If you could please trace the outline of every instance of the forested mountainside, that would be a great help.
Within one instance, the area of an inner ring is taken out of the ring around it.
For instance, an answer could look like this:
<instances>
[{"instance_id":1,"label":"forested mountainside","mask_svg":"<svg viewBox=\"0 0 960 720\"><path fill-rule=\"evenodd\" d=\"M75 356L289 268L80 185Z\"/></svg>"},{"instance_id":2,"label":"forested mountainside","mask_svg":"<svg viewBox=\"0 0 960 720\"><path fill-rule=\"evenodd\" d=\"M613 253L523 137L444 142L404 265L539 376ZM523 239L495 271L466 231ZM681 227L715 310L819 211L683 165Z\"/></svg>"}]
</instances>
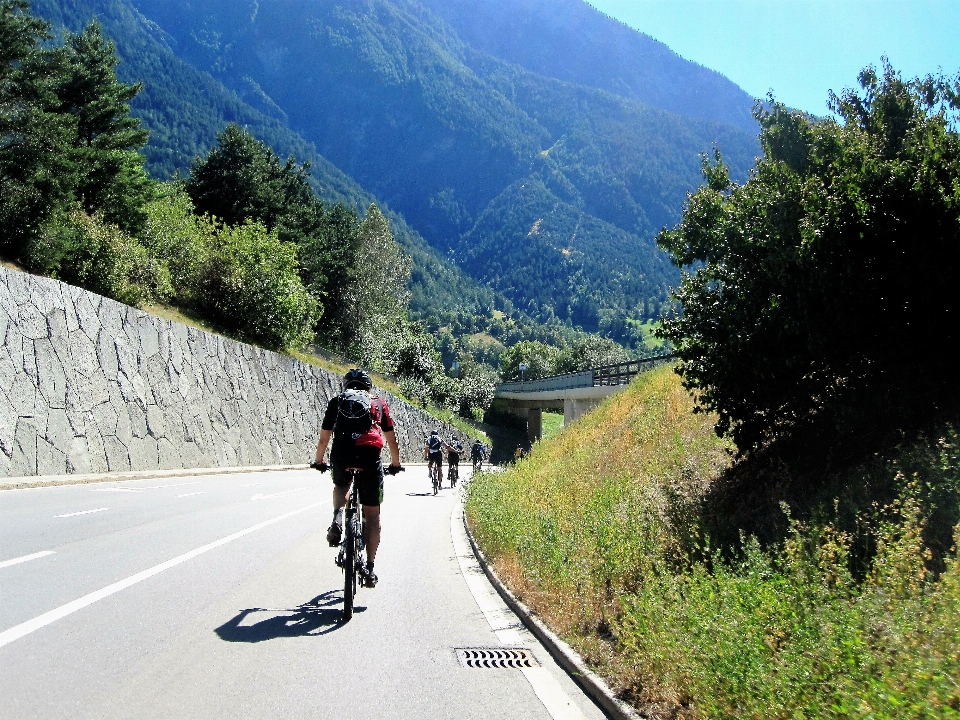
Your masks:
<instances>
[{"instance_id":1,"label":"forested mountainside","mask_svg":"<svg viewBox=\"0 0 960 720\"><path fill-rule=\"evenodd\" d=\"M237 123L274 148L280 156L294 155L298 160L311 162L311 183L327 202L342 202L363 212L376 198L316 151L316 146L291 129L283 116L264 103L248 102L210 75L180 58L170 46L174 39L139 12L129 0L31 0L33 12L58 27L78 32L95 17L103 25L105 34L114 40L121 62L116 71L123 81L143 83L143 90L132 102L133 114L141 118L151 134L144 151L149 172L158 178L168 178L178 171L185 175L193 158L204 155L214 143L218 132L229 122ZM411 283L411 311L420 318L452 311L471 316L490 316L490 308L504 304L496 293L477 284L429 246L405 220L376 199L392 225L397 240L413 260Z\"/></svg>"},{"instance_id":2,"label":"forested mountainside","mask_svg":"<svg viewBox=\"0 0 960 720\"><path fill-rule=\"evenodd\" d=\"M603 90L678 114L730 124L755 134L756 123L751 114L753 99L731 81L718 73L683 59L662 43L607 16L581 0L422 0L420 1L452 26L462 40L477 50L518 65L543 76Z\"/></svg>"},{"instance_id":3,"label":"forested mountainside","mask_svg":"<svg viewBox=\"0 0 960 720\"><path fill-rule=\"evenodd\" d=\"M310 160L326 197L354 199L365 189L398 214L436 250L540 320L579 325L588 330L609 329L611 317L640 319L657 316L677 275L651 240L658 229L677 221L686 193L700 183L700 154L719 144L735 178L744 178L758 151L747 96L722 77L681 59L660 44L605 17L578 0L548 5L531 2L423 3L416 0L244 0L228 3L200 0L38 0L38 14L74 27L96 13L116 42L125 61L124 76L158 88L139 97L136 109L155 133L148 150L153 172L181 171L219 120L236 120L283 153ZM431 276L442 271L423 245L399 231L398 238L415 257L414 311L444 303L490 307L497 300L467 283L463 301L445 292L454 275L430 288ZM517 25L498 45L481 29L497 23Z\"/></svg>"}]
</instances>

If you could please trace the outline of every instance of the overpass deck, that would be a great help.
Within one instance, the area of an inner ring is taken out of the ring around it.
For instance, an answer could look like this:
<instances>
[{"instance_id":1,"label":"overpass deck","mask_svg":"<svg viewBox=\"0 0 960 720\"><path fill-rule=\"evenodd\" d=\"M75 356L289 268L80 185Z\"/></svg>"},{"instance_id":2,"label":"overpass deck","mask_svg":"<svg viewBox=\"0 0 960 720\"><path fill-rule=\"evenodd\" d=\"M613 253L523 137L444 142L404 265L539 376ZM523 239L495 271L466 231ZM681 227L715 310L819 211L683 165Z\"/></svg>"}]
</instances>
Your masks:
<instances>
[{"instance_id":1,"label":"overpass deck","mask_svg":"<svg viewBox=\"0 0 960 720\"><path fill-rule=\"evenodd\" d=\"M529 440L533 443L540 438L542 431L542 409L564 409L564 425L573 421L597 405L604 398L623 390L637 374L647 371L674 358L673 353L650 358L615 364L527 381L501 383L496 388L495 399L500 407L512 413L527 419Z\"/></svg>"}]
</instances>

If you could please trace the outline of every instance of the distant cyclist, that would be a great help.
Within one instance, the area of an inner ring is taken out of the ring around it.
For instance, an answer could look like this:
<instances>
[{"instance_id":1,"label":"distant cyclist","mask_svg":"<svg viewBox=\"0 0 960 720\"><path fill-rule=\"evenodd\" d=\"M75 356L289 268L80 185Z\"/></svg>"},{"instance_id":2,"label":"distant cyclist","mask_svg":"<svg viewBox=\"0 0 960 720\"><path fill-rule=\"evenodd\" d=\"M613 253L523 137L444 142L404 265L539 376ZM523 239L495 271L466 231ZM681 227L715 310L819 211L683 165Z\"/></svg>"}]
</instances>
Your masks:
<instances>
[{"instance_id":1,"label":"distant cyclist","mask_svg":"<svg viewBox=\"0 0 960 720\"><path fill-rule=\"evenodd\" d=\"M428 474L433 478L434 467L442 479L442 454L444 443L439 435L439 431L435 429L431 433L427 440L424 450L425 458L428 462Z\"/></svg>"},{"instance_id":2,"label":"distant cyclist","mask_svg":"<svg viewBox=\"0 0 960 720\"><path fill-rule=\"evenodd\" d=\"M323 472L332 467L334 517L327 533L327 541L332 548L341 543L343 527L343 512L350 489L350 478L345 471L347 467L360 467L363 471L357 479L364 520L363 538L366 549L367 563L361 570L361 579L366 587L375 587L378 579L374 572L374 563L380 539L380 507L383 497L384 471L381 460L381 452L386 440L390 448L392 463L386 471L393 476L401 470L399 450L393 423L388 406L381 398L371 393L373 384L369 374L359 369L352 369L344 376L344 391L329 401L322 423L314 464L310 466ZM333 439L329 466L323 461L331 435Z\"/></svg>"},{"instance_id":3,"label":"distant cyclist","mask_svg":"<svg viewBox=\"0 0 960 720\"><path fill-rule=\"evenodd\" d=\"M452 444L443 444L447 450L448 472L448 478L451 484L451 488L455 487L458 479L458 471L460 458L463 453L463 445L454 438Z\"/></svg>"},{"instance_id":4,"label":"distant cyclist","mask_svg":"<svg viewBox=\"0 0 960 720\"><path fill-rule=\"evenodd\" d=\"M478 438L471 447L471 458L473 463L473 467L475 472L480 470L486 455L486 450Z\"/></svg>"}]
</instances>

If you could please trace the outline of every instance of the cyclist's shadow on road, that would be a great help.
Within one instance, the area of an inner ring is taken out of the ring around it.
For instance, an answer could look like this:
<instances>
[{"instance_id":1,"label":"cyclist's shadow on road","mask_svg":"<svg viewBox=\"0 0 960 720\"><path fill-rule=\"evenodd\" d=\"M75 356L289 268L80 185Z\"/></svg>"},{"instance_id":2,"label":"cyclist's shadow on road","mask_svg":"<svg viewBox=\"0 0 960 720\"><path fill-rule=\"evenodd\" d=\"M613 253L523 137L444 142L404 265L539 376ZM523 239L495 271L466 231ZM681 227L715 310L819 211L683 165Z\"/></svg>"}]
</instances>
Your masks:
<instances>
[{"instance_id":1,"label":"cyclist's shadow on road","mask_svg":"<svg viewBox=\"0 0 960 720\"><path fill-rule=\"evenodd\" d=\"M255 643L272 639L323 635L342 627L342 591L329 591L293 609L250 608L243 610L227 622L214 630L223 641ZM254 613L270 613L268 617L252 624L242 624ZM353 612L358 613L365 611L366 607L355 607Z\"/></svg>"}]
</instances>

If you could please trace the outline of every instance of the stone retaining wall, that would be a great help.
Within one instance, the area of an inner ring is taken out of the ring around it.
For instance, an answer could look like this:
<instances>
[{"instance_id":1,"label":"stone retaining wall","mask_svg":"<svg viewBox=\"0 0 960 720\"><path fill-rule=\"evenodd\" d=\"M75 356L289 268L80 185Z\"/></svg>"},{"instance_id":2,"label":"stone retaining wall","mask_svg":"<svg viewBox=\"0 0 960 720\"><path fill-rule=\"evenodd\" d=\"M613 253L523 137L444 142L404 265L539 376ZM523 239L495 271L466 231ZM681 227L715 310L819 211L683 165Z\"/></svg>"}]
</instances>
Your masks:
<instances>
[{"instance_id":1,"label":"stone retaining wall","mask_svg":"<svg viewBox=\"0 0 960 720\"><path fill-rule=\"evenodd\" d=\"M65 283L0 267L0 477L304 463L312 461L323 410L328 399L341 390L338 375L285 356L162 319ZM448 436L461 433L383 391L394 417L403 461L420 460L425 433L440 426Z\"/></svg>"}]
</instances>

